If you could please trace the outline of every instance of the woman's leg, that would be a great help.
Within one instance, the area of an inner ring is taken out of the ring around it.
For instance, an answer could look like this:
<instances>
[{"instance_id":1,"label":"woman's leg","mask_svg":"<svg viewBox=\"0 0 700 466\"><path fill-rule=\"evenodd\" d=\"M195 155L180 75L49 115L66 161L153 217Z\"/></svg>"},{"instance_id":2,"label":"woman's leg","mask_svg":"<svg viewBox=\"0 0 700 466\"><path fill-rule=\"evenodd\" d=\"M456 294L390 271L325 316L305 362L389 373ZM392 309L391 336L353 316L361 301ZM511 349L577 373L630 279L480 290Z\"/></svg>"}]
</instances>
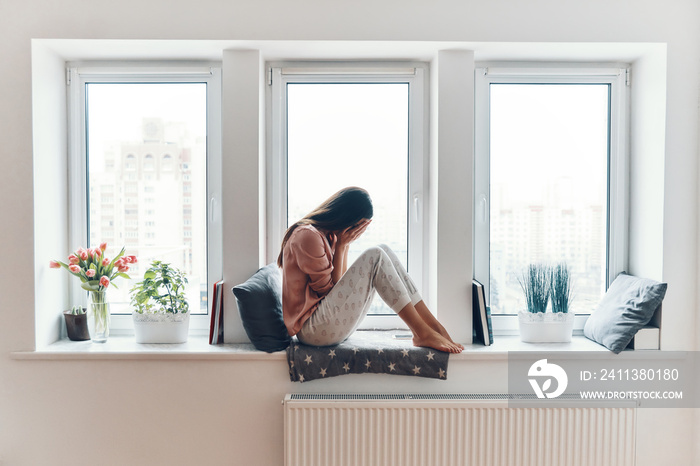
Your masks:
<instances>
[{"instance_id":1,"label":"woman's leg","mask_svg":"<svg viewBox=\"0 0 700 466\"><path fill-rule=\"evenodd\" d=\"M420 295L414 282L392 249L385 244L380 244L378 247L383 250L388 257L391 264L396 271L396 275L403 283L411 298L411 302L414 306L418 303L422 301L422 297Z\"/></svg>"},{"instance_id":2,"label":"woman's leg","mask_svg":"<svg viewBox=\"0 0 700 466\"><path fill-rule=\"evenodd\" d=\"M396 313L412 301L406 289L396 277L396 273L387 257L380 248L376 247L364 251L323 299L316 310L306 322L297 336L303 343L319 346L326 346L340 343L352 334L369 310L376 289L382 298Z\"/></svg>"},{"instance_id":3,"label":"woman's leg","mask_svg":"<svg viewBox=\"0 0 700 466\"><path fill-rule=\"evenodd\" d=\"M453 341L445 328L440 323L429 309L418 292L415 284L401 262L391 248L382 243L379 247L386 253L397 272L398 276L401 278L411 297L411 301L415 308L418 314L426 323L430 327L456 345L461 349L464 349L464 346Z\"/></svg>"},{"instance_id":4,"label":"woman's leg","mask_svg":"<svg viewBox=\"0 0 700 466\"><path fill-rule=\"evenodd\" d=\"M397 270L390 257L383 248L377 247L366 250L320 303L318 308L306 322L297 336L304 343L319 346L326 346L340 343L353 333L367 313L375 290L379 293L381 297L407 324L413 333L415 346L428 346L442 351L459 352L462 348L431 327L419 314L412 301L415 300L419 306L422 301L414 285L403 268Z\"/></svg>"}]
</instances>

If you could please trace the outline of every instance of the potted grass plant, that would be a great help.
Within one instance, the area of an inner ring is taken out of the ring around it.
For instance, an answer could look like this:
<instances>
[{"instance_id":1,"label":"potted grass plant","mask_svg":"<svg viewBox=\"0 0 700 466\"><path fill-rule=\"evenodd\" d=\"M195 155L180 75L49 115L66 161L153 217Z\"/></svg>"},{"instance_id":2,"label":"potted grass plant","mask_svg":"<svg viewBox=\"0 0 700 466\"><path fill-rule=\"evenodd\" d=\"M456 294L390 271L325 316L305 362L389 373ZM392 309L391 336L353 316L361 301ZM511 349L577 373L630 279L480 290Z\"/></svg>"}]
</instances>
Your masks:
<instances>
[{"instance_id":1,"label":"potted grass plant","mask_svg":"<svg viewBox=\"0 0 700 466\"><path fill-rule=\"evenodd\" d=\"M88 328L87 315L86 308L79 306L74 306L69 310L63 311L67 334L70 341L83 341L90 340L90 336Z\"/></svg>"},{"instance_id":2,"label":"potted grass plant","mask_svg":"<svg viewBox=\"0 0 700 466\"><path fill-rule=\"evenodd\" d=\"M560 263L550 268L550 286L551 308L553 313L561 315L569 313L569 307L573 297L572 292L572 286L570 273L566 263Z\"/></svg>"},{"instance_id":3,"label":"potted grass plant","mask_svg":"<svg viewBox=\"0 0 700 466\"><path fill-rule=\"evenodd\" d=\"M167 263L159 261L153 261L149 269L145 271L143 280L135 285L131 290L131 304L133 308L132 316L134 324L135 339L137 343L183 343L187 341L189 326L189 307L185 294L185 287L188 281L183 272Z\"/></svg>"},{"instance_id":4,"label":"potted grass plant","mask_svg":"<svg viewBox=\"0 0 700 466\"><path fill-rule=\"evenodd\" d=\"M524 293L528 310L519 312L519 324L521 340L528 343L545 342L571 342L574 314L568 312L572 298L572 284L570 272L565 262L552 266L541 264L530 264L519 280ZM548 305L551 299L551 312L548 312Z\"/></svg>"}]
</instances>

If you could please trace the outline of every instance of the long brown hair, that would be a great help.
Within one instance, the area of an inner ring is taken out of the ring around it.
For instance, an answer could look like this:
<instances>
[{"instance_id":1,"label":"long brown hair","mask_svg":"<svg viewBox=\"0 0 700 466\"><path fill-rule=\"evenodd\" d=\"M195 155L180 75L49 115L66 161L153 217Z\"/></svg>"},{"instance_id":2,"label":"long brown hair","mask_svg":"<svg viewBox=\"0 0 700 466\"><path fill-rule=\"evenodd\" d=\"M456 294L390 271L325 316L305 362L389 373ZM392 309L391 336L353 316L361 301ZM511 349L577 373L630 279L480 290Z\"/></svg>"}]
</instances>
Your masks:
<instances>
[{"instance_id":1,"label":"long brown hair","mask_svg":"<svg viewBox=\"0 0 700 466\"><path fill-rule=\"evenodd\" d=\"M373 205L368 192L362 188L354 187L347 187L337 192L304 217L289 227L284 236L277 262L278 266L282 268L284 247L296 228L301 225L311 225L320 230L332 232L341 231L354 225L364 219L371 219L373 215Z\"/></svg>"}]
</instances>

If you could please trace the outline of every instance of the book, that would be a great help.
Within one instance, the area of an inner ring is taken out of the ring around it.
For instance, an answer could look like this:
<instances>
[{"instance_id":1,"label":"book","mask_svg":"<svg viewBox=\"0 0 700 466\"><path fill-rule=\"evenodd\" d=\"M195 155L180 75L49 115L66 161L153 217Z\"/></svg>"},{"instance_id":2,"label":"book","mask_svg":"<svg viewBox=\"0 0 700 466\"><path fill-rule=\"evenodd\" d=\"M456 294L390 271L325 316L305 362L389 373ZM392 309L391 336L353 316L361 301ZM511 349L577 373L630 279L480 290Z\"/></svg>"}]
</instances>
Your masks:
<instances>
[{"instance_id":1,"label":"book","mask_svg":"<svg viewBox=\"0 0 700 466\"><path fill-rule=\"evenodd\" d=\"M224 344L224 300L223 285L223 281L218 282L218 283L219 288L217 292L218 296L219 303L218 308L218 323L217 344Z\"/></svg>"},{"instance_id":2,"label":"book","mask_svg":"<svg viewBox=\"0 0 700 466\"><path fill-rule=\"evenodd\" d=\"M488 346L492 343L492 330L490 324L490 317L486 306L484 286L475 279L473 279L472 294L472 300L473 304L472 308L473 314L473 330L474 340Z\"/></svg>"},{"instance_id":3,"label":"book","mask_svg":"<svg viewBox=\"0 0 700 466\"><path fill-rule=\"evenodd\" d=\"M493 331L491 315L491 309L487 305L486 310L487 318L488 332L489 340L489 344L493 344Z\"/></svg>"},{"instance_id":4,"label":"book","mask_svg":"<svg viewBox=\"0 0 700 466\"><path fill-rule=\"evenodd\" d=\"M209 344L213 344L213 340L214 330L216 319L217 287L217 283L214 283L212 291L212 297L210 315L210 323L209 340Z\"/></svg>"},{"instance_id":5,"label":"book","mask_svg":"<svg viewBox=\"0 0 700 466\"><path fill-rule=\"evenodd\" d=\"M223 305L223 281L219 280L213 286L211 312L210 321L209 344L216 344L220 343L219 338L223 333L222 323Z\"/></svg>"},{"instance_id":6,"label":"book","mask_svg":"<svg viewBox=\"0 0 700 466\"><path fill-rule=\"evenodd\" d=\"M631 340L628 346L636 350L660 350L660 328L647 325L640 329Z\"/></svg>"}]
</instances>

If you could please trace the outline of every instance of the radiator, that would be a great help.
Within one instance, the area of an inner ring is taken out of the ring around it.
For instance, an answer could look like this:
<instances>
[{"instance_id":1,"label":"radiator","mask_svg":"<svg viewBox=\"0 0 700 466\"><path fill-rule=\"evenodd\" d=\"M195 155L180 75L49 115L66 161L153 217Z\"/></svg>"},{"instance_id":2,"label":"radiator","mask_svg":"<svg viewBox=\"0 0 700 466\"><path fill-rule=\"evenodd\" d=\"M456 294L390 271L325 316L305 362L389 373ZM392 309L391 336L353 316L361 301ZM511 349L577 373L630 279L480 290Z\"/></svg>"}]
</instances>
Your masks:
<instances>
[{"instance_id":1,"label":"radiator","mask_svg":"<svg viewBox=\"0 0 700 466\"><path fill-rule=\"evenodd\" d=\"M286 396L284 402L285 466L629 466L635 465L636 408L632 407L572 407L570 403L563 407L508 407L508 395L317 395L298 394Z\"/></svg>"}]
</instances>

